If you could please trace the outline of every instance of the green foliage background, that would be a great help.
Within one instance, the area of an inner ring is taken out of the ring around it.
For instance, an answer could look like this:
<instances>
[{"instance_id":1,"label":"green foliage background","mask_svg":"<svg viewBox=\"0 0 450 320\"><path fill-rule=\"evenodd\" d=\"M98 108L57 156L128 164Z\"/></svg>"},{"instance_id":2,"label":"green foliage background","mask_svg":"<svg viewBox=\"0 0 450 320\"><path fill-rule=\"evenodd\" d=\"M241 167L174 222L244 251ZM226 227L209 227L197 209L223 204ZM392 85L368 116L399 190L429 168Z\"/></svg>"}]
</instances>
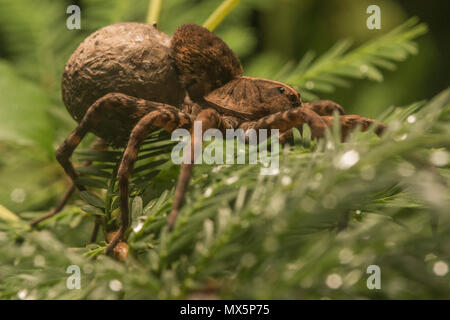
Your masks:
<instances>
[{"instance_id":1,"label":"green foliage background","mask_svg":"<svg viewBox=\"0 0 450 320\"><path fill-rule=\"evenodd\" d=\"M189 298L193 297L302 299L341 298L374 299L449 298L450 278L447 272L450 252L449 195L450 93L448 89L448 61L444 59L446 46L439 42L439 23L430 20L431 33L416 19L407 19L412 5L399 1L376 1L382 9L382 30L373 32L365 27L366 7L374 1L243 0L219 26L216 31L240 57L246 74L285 81L297 87L308 101L317 97L337 100L349 112L378 118L389 124L390 131L381 140L372 133L354 133L346 144L338 141L339 132L329 132L327 138L318 142L310 141L306 127L303 136L297 135L295 145L282 149L279 175L259 176L259 166L197 166L185 204L174 232L168 234L165 225L179 168L169 161L170 145L165 134L150 136L141 152L130 201L134 220L128 239L131 249L129 258L124 264L102 255L105 243L102 235L97 243L86 246L94 219L105 215L112 224L118 215L114 174L121 150L77 152L75 160L94 160L95 165L84 169L86 184L101 186L90 193L76 194L62 213L46 222L37 230L30 230L26 222L50 209L63 193L68 183L54 158L54 150L75 126L60 99L60 78L65 62L76 47L89 34L102 26L121 21L145 21L149 3L145 0L113 1L87 0L75 1L82 9L82 30L66 30L66 9L70 1L0 1L0 297L8 299L102 299ZM161 29L170 34L182 23L203 23L222 1L165 0L163 4L159 24ZM74 263L82 268L82 290L67 290L65 269ZM379 265L382 273L382 290L368 290L366 268L373 264ZM81 149L93 140L89 137Z\"/></svg>"}]
</instances>

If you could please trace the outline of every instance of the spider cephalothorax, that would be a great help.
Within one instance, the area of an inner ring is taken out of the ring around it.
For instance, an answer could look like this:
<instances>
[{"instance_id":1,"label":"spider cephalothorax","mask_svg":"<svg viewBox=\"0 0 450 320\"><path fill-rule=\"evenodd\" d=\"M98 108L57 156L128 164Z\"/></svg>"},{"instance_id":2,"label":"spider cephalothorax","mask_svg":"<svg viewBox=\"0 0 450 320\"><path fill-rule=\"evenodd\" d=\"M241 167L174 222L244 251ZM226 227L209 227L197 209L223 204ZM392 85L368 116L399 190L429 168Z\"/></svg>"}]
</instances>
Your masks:
<instances>
[{"instance_id":1,"label":"spider cephalothorax","mask_svg":"<svg viewBox=\"0 0 450 320\"><path fill-rule=\"evenodd\" d=\"M217 109L222 113L230 112L248 120L255 120L261 117L278 112L285 111L301 106L302 102L299 93L294 89L282 83L274 81L263 79L247 77L239 77L227 83L221 87L207 94L204 99L211 107Z\"/></svg>"},{"instance_id":2,"label":"spider cephalothorax","mask_svg":"<svg viewBox=\"0 0 450 320\"><path fill-rule=\"evenodd\" d=\"M359 125L364 131L375 121L355 115L346 115L342 107L332 101L324 100L303 104L300 95L295 89L281 82L243 76L242 67L237 57L222 40L206 29L195 25L184 25L178 28L171 39L154 27L137 23L122 23L103 28L90 36L79 46L67 63L62 82L63 99L69 112L79 124L57 151L57 158L66 172L76 184L78 175L70 160L72 153L86 134L92 132L114 146L126 146L118 172L121 218L121 226L107 247L107 253L122 239L129 224L129 210L128 206L129 180L141 144L151 131L162 128L170 132L181 127L191 129L194 121L201 121L203 131L214 128L224 131L228 129L280 129L282 143L291 137L291 128L309 124L313 137L322 137L326 128L333 125L333 113L339 113L344 139L348 131ZM192 164L183 162L177 184L172 210L169 217L169 228L173 227L184 198L192 171ZM379 125L376 132L380 135L385 126ZM197 142L191 139L191 153ZM83 185L75 185L81 190L86 189ZM184 88L189 97L185 97Z\"/></svg>"}]
</instances>

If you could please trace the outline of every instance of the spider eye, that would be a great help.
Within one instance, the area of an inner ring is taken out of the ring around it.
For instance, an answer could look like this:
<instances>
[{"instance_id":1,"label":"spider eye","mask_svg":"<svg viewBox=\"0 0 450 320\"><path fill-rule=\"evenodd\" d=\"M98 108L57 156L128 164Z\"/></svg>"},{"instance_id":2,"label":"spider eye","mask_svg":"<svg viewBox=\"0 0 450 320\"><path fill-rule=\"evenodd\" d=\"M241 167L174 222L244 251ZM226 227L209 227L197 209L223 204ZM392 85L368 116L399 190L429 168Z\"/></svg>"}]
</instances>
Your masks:
<instances>
[{"instance_id":1,"label":"spider eye","mask_svg":"<svg viewBox=\"0 0 450 320\"><path fill-rule=\"evenodd\" d=\"M294 107L296 107L300 105L299 100L300 100L296 94L292 93L290 95L289 93L289 98L291 102L292 102Z\"/></svg>"},{"instance_id":2,"label":"spider eye","mask_svg":"<svg viewBox=\"0 0 450 320\"><path fill-rule=\"evenodd\" d=\"M280 93L284 93L285 92L285 88L281 87L278 88Z\"/></svg>"}]
</instances>

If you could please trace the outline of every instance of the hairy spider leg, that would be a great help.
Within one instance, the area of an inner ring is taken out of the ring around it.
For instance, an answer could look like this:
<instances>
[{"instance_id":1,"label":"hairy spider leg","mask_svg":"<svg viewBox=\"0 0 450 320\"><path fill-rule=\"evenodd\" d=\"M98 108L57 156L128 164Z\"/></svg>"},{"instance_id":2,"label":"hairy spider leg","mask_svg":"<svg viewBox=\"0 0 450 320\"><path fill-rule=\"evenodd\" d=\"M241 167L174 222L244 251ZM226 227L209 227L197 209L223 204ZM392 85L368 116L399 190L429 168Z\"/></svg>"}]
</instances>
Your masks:
<instances>
[{"instance_id":1,"label":"hairy spider leg","mask_svg":"<svg viewBox=\"0 0 450 320\"><path fill-rule=\"evenodd\" d=\"M353 130L359 125L362 131L366 131L372 124L376 123L376 120L367 118L361 116L355 115L340 115L341 131L341 140L345 141L349 133ZM280 143L283 144L287 143L293 139L293 135L292 128L280 134ZM331 116L321 116L322 120L326 123L327 128L332 128L335 119ZM375 133L379 136L381 136L386 128L386 125L379 123L375 129ZM302 127L297 127L300 129Z\"/></svg>"},{"instance_id":2,"label":"hairy spider leg","mask_svg":"<svg viewBox=\"0 0 450 320\"><path fill-rule=\"evenodd\" d=\"M36 218L31 220L29 224L32 228L41 222L50 218L54 216L60 212L65 206L71 196L75 190L76 189L75 185L72 180L69 187L63 196L55 207L54 207L48 212Z\"/></svg>"},{"instance_id":3,"label":"hairy spider leg","mask_svg":"<svg viewBox=\"0 0 450 320\"><path fill-rule=\"evenodd\" d=\"M357 115L343 115L339 117L341 128L341 137L342 141L345 141L349 133L357 127L359 126L363 132L368 130L372 125L376 125L375 132L379 137L384 133L386 129L386 125L381 123L377 123L376 119L372 119ZM322 118L328 127L332 127L334 122L334 116L323 116Z\"/></svg>"},{"instance_id":4,"label":"hairy spider leg","mask_svg":"<svg viewBox=\"0 0 450 320\"><path fill-rule=\"evenodd\" d=\"M245 130L252 129L258 130L261 129L279 129L281 134L282 133L295 127L302 126L305 122L310 126L313 137L322 137L326 128L326 124L318 114L307 108L301 107L275 113L254 121L243 122L239 127Z\"/></svg>"},{"instance_id":5,"label":"hairy spider leg","mask_svg":"<svg viewBox=\"0 0 450 320\"><path fill-rule=\"evenodd\" d=\"M196 146L202 142L198 141L194 138L193 130L191 128L191 146L190 150L191 154L190 159L191 159L191 163L182 163L179 177L178 178L173 205L169 216L168 227L170 232L173 229L180 209L183 203L184 197L188 187L190 178L192 174L192 164L195 161L194 156L194 151L197 147ZM204 109L198 113L194 121L200 121L202 124L202 136L206 130L213 128L219 129L223 134L228 129L234 129L235 123L231 118L223 117L214 109Z\"/></svg>"},{"instance_id":6,"label":"hairy spider leg","mask_svg":"<svg viewBox=\"0 0 450 320\"><path fill-rule=\"evenodd\" d=\"M154 119L148 126L163 128L170 131L179 125L179 127L190 121L190 116L180 111L175 107L145 100L118 93L110 93L95 101L90 107L77 127L69 136L58 149L56 153L56 158L75 185L81 191L86 190L85 187L77 182L78 174L70 160L70 158L76 148L88 132L96 128L101 122L105 114L115 114L120 117L129 118L140 119L132 131L129 139L129 143L123 157L119 171L121 175L118 174L120 190L119 188L121 203L121 226L113 239L107 248L108 253L118 242L122 238L128 224L128 179L125 185L125 177L129 177L124 168L132 169L131 161L134 164L137 152L132 149L138 144L134 141L142 141L139 139L145 139L147 134L142 134L141 131L149 132L150 127L147 127L147 121Z\"/></svg>"},{"instance_id":7,"label":"hairy spider leg","mask_svg":"<svg viewBox=\"0 0 450 320\"><path fill-rule=\"evenodd\" d=\"M347 115L342 107L338 104L330 100L319 100L308 103L303 104L305 107L310 109L321 116L323 121L327 124L327 127L332 127L334 122L333 117L336 110L340 117L341 129L342 137L341 137L344 142L349 133L353 130L359 125L362 131L367 131L369 127L376 123L376 120L368 118L358 115ZM386 128L387 127L383 124L378 123L375 132L378 136L382 135ZM293 134L285 134L285 139Z\"/></svg>"},{"instance_id":8,"label":"hairy spider leg","mask_svg":"<svg viewBox=\"0 0 450 320\"><path fill-rule=\"evenodd\" d=\"M336 110L340 115L344 115L346 114L343 108L338 104L330 100L319 100L311 102L301 104L305 107L310 109L316 113L321 116L332 116Z\"/></svg>"},{"instance_id":9,"label":"hairy spider leg","mask_svg":"<svg viewBox=\"0 0 450 320\"><path fill-rule=\"evenodd\" d=\"M57 214L64 208L71 196L75 192L76 187L73 181L71 179L69 188L67 190L56 206L54 207L48 212L34 219L29 222L30 226L35 226L41 222L48 219ZM97 137L91 145L89 149L100 150L105 148L103 139ZM82 163L82 166L89 166L91 163L91 161L86 161ZM95 226L93 230L98 230L98 226ZM93 232L91 239L94 238L94 234L97 232ZM96 224L97 225L97 221Z\"/></svg>"},{"instance_id":10,"label":"hairy spider leg","mask_svg":"<svg viewBox=\"0 0 450 320\"><path fill-rule=\"evenodd\" d=\"M120 227L118 231L111 240L105 250L105 254L109 254L114 248L118 242L122 240L125 232L129 224L129 181L136 161L140 146L153 128L161 128L171 132L176 129L184 127L191 128L191 119L190 115L183 112L172 106L160 104L157 110L152 111L143 117L136 125L131 132L129 140L121 161L118 172L118 177L120 204L121 218ZM136 103L147 104L152 102L140 99L136 99Z\"/></svg>"},{"instance_id":11,"label":"hairy spider leg","mask_svg":"<svg viewBox=\"0 0 450 320\"><path fill-rule=\"evenodd\" d=\"M290 110L273 114L262 118L256 121L246 122L242 123L239 127L245 130L250 129L279 129L281 133L280 136L280 143L285 144L292 136L292 128L301 126L306 123L311 128L312 138L319 138L324 136L326 127L331 128L334 122L334 116L320 116L309 108L299 107ZM349 132L359 125L364 132L373 124L377 122L375 120L356 115L339 115L342 131L342 140L345 140ZM379 136L383 133L386 127L383 123L378 125L375 131Z\"/></svg>"},{"instance_id":12,"label":"hairy spider leg","mask_svg":"<svg viewBox=\"0 0 450 320\"><path fill-rule=\"evenodd\" d=\"M127 114L132 115L142 111L137 109L137 106L125 103L127 100L125 95L113 93L109 93L95 101L89 108L77 127L61 145L56 152L56 158L67 174L72 180L76 186L80 191L87 190L84 186L77 183L78 174L72 164L70 158L77 147L88 132L93 130L101 121L105 114Z\"/></svg>"}]
</instances>

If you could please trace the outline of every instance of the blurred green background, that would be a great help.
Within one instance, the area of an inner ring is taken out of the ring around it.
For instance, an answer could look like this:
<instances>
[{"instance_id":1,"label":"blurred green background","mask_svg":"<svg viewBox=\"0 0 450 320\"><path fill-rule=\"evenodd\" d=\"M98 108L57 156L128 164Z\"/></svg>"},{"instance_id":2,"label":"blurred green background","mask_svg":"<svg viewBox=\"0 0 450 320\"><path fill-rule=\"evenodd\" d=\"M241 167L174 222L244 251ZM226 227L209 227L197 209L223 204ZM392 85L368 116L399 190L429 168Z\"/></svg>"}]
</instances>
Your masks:
<instances>
[{"instance_id":1,"label":"blurred green background","mask_svg":"<svg viewBox=\"0 0 450 320\"><path fill-rule=\"evenodd\" d=\"M0 0L0 204L18 214L34 211L45 211L52 206L65 189L68 183L54 158L54 150L76 125L66 112L60 96L60 80L65 62L80 42L88 35L100 27L120 21L146 21L148 0L127 0L104 1L96 0L62 1ZM390 105L405 105L433 96L448 85L449 63L448 19L445 1L426 2L418 0L411 1L311 0L243 0L215 31L240 57L246 75L272 78L287 62L298 62L307 51L311 50L318 54L323 53L340 39L350 38L356 46L389 31L413 15L429 25L429 32L418 40L420 53L399 64L395 72L384 72L384 81L379 84L368 81L354 81L351 88L342 88L320 97L337 101L349 112L375 118ZM159 25L162 30L170 34L182 23L202 24L220 2L215 0L164 0ZM369 30L366 26L366 7L372 3L381 7L382 30ZM66 30L66 9L71 3L81 6L81 30Z\"/></svg>"}]
</instances>

